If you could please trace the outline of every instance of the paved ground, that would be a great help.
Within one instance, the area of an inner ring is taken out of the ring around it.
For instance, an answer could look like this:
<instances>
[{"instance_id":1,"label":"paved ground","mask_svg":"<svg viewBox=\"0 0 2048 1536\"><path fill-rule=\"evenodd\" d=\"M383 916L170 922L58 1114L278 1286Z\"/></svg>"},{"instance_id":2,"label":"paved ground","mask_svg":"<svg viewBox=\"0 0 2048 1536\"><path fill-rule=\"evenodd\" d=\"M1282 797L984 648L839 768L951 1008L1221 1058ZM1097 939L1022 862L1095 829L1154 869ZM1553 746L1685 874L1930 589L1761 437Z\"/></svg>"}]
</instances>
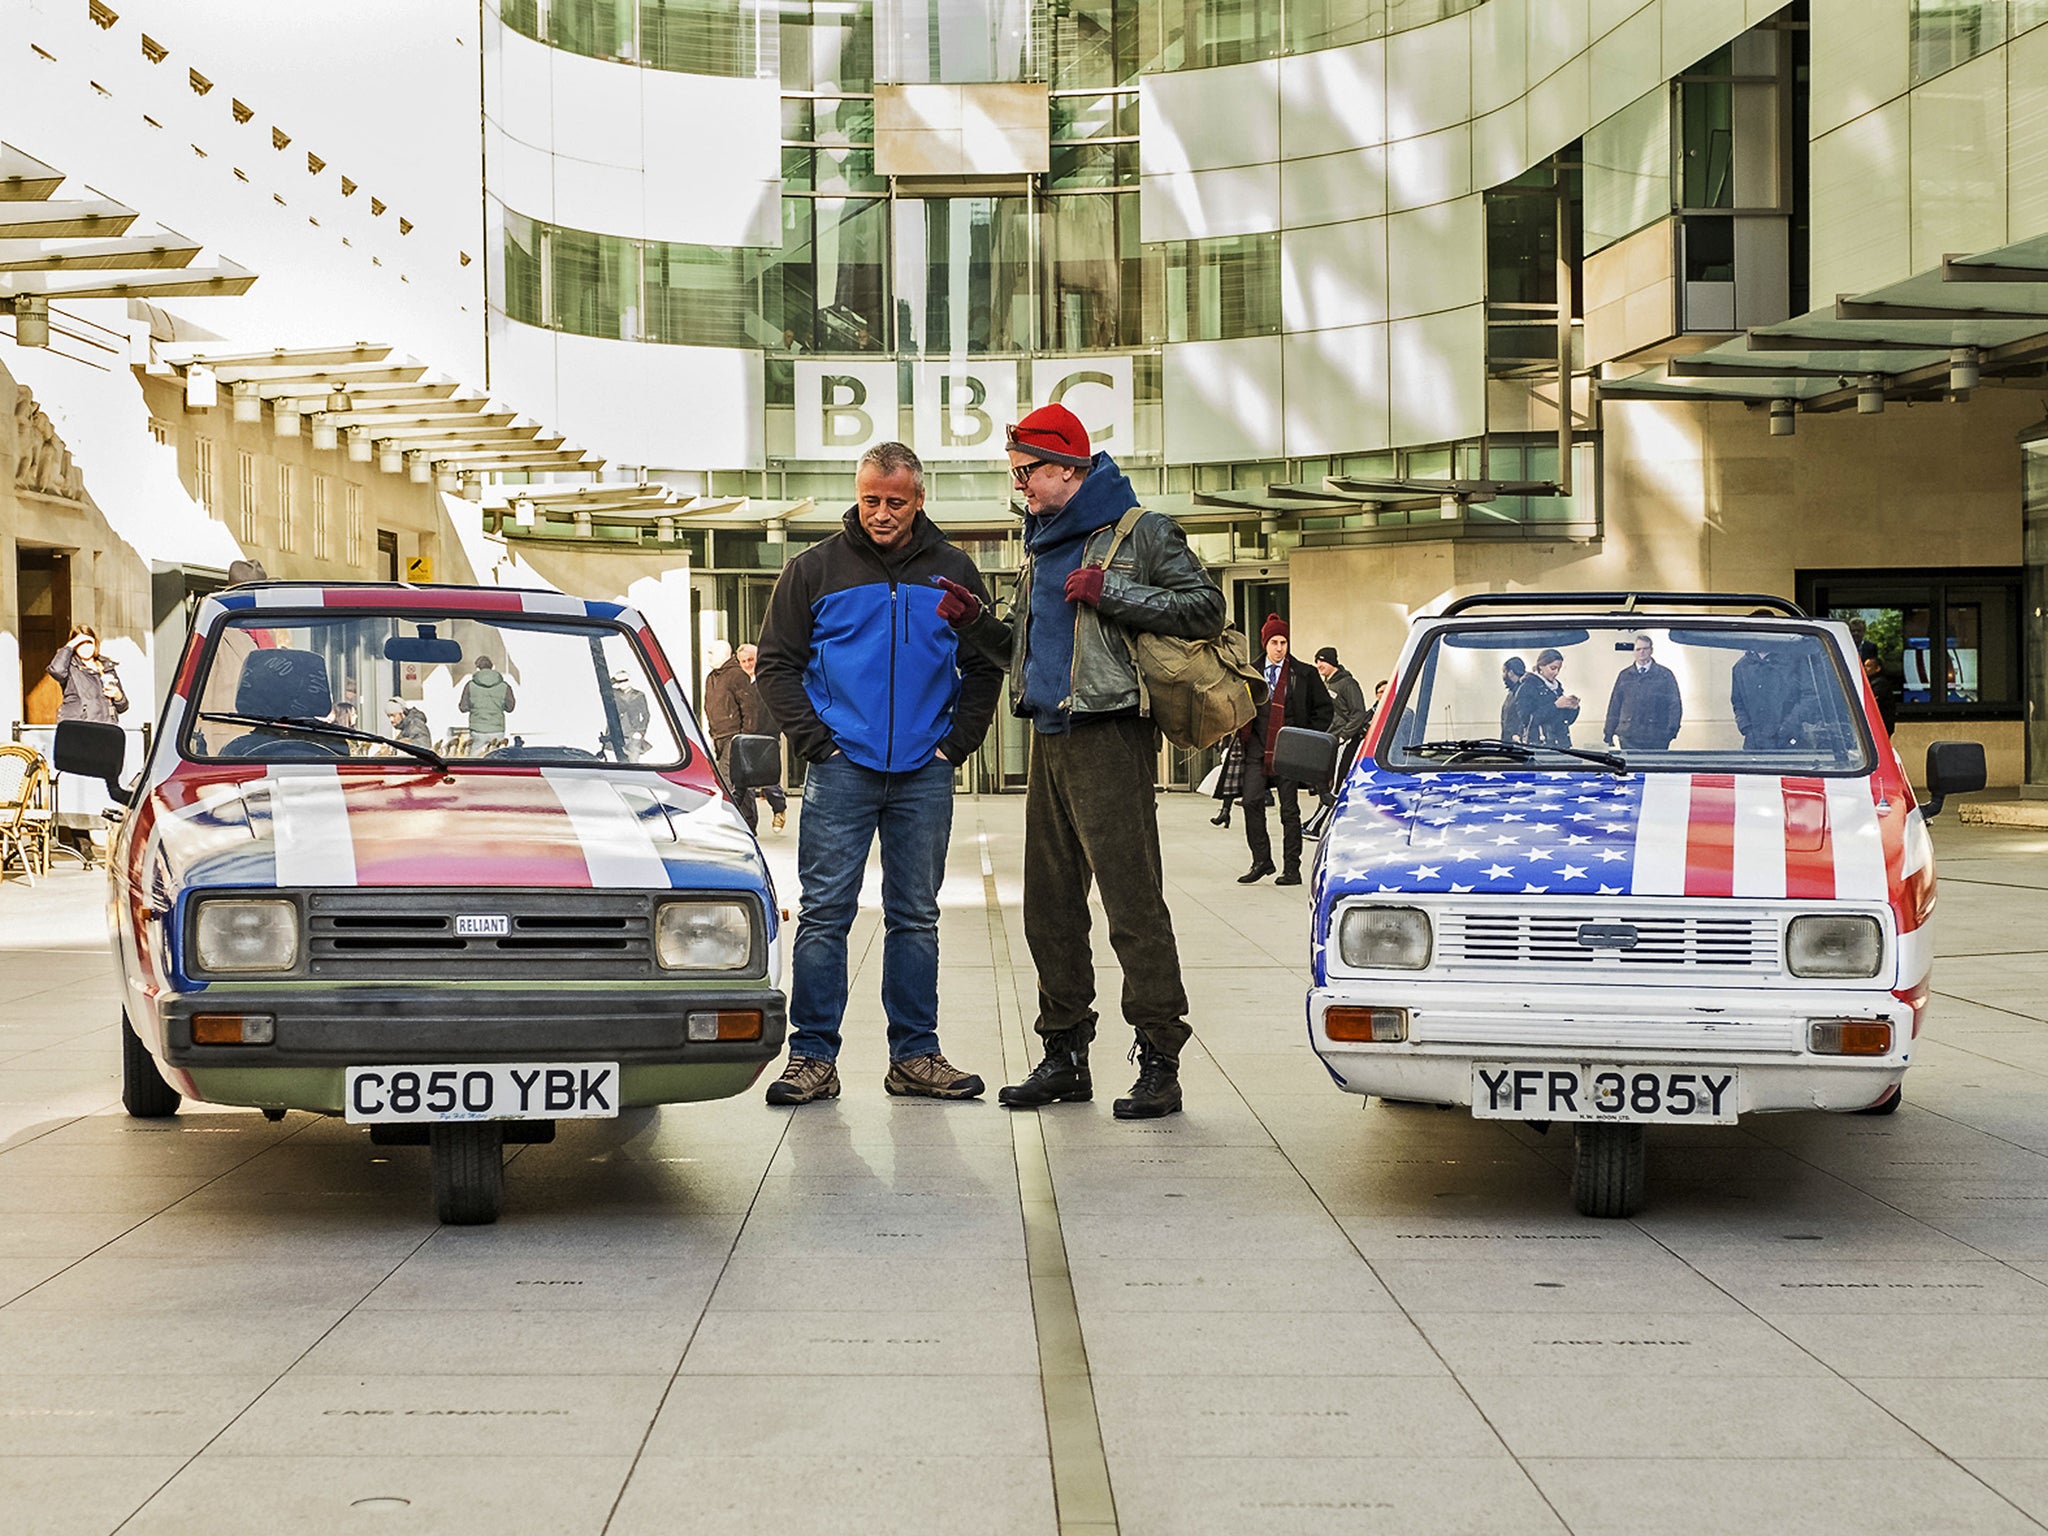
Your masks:
<instances>
[{"instance_id":1,"label":"paved ground","mask_svg":"<svg viewBox=\"0 0 2048 1536\"><path fill-rule=\"evenodd\" d=\"M1037 1115L885 1100L873 917L856 934L860 963L844 1100L791 1113L745 1100L577 1127L511 1161L506 1218L494 1229L438 1229L429 1218L425 1156L319 1120L190 1108L169 1126L129 1122L116 1107L115 995L100 937L96 877L0 886L0 1524L7 1536L334 1531L545 1533L711 1531L1265 1532L2040 1531L2048 1508L2048 832L1942 824L1941 1009L1895 1118L1783 1117L1653 1138L1652 1204L1637 1222L1587 1223L1569 1211L1562 1137L1340 1095L1306 1051L1299 1019L1305 922L1298 892L1238 888L1242 837L1209 827L1206 800L1166 804L1173 900L1196 1003L1184 1118L1124 1126L1106 1104L1127 1078L1111 1036L1097 1050L1102 1099ZM1030 979L1018 918L1019 801L960 802L944 916L945 1043L954 1059L994 1079L1023 1066Z\"/></svg>"}]
</instances>

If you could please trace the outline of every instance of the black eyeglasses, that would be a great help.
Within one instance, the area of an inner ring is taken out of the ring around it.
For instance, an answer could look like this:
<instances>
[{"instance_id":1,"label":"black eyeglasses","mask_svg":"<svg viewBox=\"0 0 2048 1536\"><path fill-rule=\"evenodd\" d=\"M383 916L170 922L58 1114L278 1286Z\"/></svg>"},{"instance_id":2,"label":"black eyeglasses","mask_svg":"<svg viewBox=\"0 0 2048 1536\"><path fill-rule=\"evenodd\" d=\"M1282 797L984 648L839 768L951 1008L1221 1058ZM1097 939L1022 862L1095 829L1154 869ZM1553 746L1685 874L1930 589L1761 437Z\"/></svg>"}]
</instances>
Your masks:
<instances>
[{"instance_id":1,"label":"black eyeglasses","mask_svg":"<svg viewBox=\"0 0 2048 1536\"><path fill-rule=\"evenodd\" d=\"M1012 466L1011 473L1015 484L1020 488L1026 486L1032 474L1039 468L1047 466L1050 462L1046 460L1034 460L1020 465Z\"/></svg>"}]
</instances>

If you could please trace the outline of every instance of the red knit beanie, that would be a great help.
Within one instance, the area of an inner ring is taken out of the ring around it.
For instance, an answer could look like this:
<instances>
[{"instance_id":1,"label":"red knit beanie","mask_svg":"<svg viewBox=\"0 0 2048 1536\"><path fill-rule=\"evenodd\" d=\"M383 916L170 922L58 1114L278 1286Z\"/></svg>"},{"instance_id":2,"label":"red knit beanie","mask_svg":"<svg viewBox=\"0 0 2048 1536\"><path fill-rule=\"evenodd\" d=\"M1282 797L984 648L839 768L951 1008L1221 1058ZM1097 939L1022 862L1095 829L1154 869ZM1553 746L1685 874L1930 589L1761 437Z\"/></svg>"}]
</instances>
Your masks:
<instances>
[{"instance_id":1,"label":"red knit beanie","mask_svg":"<svg viewBox=\"0 0 2048 1536\"><path fill-rule=\"evenodd\" d=\"M1290 633L1288 622L1276 614L1267 617L1260 631L1260 640L1262 647L1275 636L1288 637Z\"/></svg>"},{"instance_id":2,"label":"red knit beanie","mask_svg":"<svg viewBox=\"0 0 2048 1536\"><path fill-rule=\"evenodd\" d=\"M1087 431L1076 415L1064 406L1056 403L1041 407L1007 429L1007 447L1053 463L1071 467L1088 468L1092 462Z\"/></svg>"}]
</instances>

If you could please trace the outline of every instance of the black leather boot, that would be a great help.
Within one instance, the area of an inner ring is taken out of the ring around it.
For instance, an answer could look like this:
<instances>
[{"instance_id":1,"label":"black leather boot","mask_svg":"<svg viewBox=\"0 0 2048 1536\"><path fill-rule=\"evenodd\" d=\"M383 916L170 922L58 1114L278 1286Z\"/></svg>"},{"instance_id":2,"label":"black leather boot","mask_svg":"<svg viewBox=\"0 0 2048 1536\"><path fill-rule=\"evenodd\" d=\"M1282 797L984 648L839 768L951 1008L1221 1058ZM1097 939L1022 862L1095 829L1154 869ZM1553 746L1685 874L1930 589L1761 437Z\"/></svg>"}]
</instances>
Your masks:
<instances>
[{"instance_id":1,"label":"black leather boot","mask_svg":"<svg viewBox=\"0 0 2048 1536\"><path fill-rule=\"evenodd\" d=\"M1140 1065L1139 1075L1128 1096L1114 1101L1113 1116L1119 1119L1155 1118L1182 1111L1183 1103L1176 1061L1155 1050L1141 1040L1133 1048L1132 1056Z\"/></svg>"},{"instance_id":2,"label":"black leather boot","mask_svg":"<svg viewBox=\"0 0 2048 1536\"><path fill-rule=\"evenodd\" d=\"M1238 877L1238 883L1252 884L1275 872L1275 866L1268 860L1261 859L1255 861L1247 873Z\"/></svg>"},{"instance_id":3,"label":"black leather boot","mask_svg":"<svg viewBox=\"0 0 2048 1536\"><path fill-rule=\"evenodd\" d=\"M1092 1080L1088 1063L1088 1041L1078 1030L1045 1035L1046 1055L1023 1082L1000 1089L997 1102L1009 1108L1034 1108L1061 1101L1083 1102L1092 1100Z\"/></svg>"}]
</instances>

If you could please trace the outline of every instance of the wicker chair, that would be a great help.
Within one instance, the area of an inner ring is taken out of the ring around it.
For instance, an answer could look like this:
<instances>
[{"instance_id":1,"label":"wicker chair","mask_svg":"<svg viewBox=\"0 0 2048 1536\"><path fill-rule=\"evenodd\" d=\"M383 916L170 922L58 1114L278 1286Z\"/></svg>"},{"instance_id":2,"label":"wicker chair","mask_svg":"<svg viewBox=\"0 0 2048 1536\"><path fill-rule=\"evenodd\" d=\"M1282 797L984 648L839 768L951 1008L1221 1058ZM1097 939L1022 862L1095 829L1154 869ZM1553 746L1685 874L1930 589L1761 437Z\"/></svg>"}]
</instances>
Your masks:
<instances>
[{"instance_id":1,"label":"wicker chair","mask_svg":"<svg viewBox=\"0 0 2048 1536\"><path fill-rule=\"evenodd\" d=\"M32 817L48 770L40 754L32 747L14 743L0 744L0 879L11 865L18 864L31 885L46 866L47 832Z\"/></svg>"}]
</instances>

